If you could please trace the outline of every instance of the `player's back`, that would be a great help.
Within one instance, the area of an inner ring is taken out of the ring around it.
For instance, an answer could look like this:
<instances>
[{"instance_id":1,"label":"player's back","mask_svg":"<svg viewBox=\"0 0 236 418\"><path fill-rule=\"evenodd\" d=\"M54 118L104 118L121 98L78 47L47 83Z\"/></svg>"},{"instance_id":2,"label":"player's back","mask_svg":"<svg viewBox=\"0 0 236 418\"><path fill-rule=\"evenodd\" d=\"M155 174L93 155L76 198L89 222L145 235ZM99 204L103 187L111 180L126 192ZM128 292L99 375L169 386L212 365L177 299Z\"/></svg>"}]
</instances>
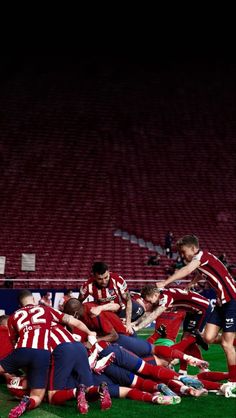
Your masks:
<instances>
[{"instance_id":1,"label":"player's back","mask_svg":"<svg viewBox=\"0 0 236 418\"><path fill-rule=\"evenodd\" d=\"M200 251L194 258L200 261L200 265L198 269L200 272L206 275L209 283L212 287L216 290L218 298L224 303L228 302L233 299L236 299L236 288L234 280L225 266L216 256L207 251Z\"/></svg>"},{"instance_id":2,"label":"player's back","mask_svg":"<svg viewBox=\"0 0 236 418\"><path fill-rule=\"evenodd\" d=\"M175 306L173 307L182 307L182 308L199 311L208 309L209 304L209 300L195 292L184 290L177 288L171 288L167 289L161 290L160 305L164 305L167 307Z\"/></svg>"},{"instance_id":3,"label":"player's back","mask_svg":"<svg viewBox=\"0 0 236 418\"><path fill-rule=\"evenodd\" d=\"M59 321L63 316L63 314L47 306L38 306L31 304L33 305L28 305L19 309L9 318L8 325L11 338L16 341L15 348L31 348L48 350L49 348L48 344L49 334L50 327L53 320Z\"/></svg>"}]
</instances>

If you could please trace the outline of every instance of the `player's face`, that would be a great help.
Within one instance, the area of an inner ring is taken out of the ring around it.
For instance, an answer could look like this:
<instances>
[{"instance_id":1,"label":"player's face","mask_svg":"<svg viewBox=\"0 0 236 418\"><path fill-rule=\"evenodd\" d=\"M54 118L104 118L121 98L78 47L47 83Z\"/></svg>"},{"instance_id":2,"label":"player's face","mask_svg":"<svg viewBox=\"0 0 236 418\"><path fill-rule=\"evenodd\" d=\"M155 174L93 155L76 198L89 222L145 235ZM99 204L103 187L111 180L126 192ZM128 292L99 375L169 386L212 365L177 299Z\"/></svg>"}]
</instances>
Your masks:
<instances>
[{"instance_id":1,"label":"player's face","mask_svg":"<svg viewBox=\"0 0 236 418\"><path fill-rule=\"evenodd\" d=\"M185 246L185 245L181 247L181 255L186 261L190 262L194 256L196 252L196 250L195 246Z\"/></svg>"},{"instance_id":2,"label":"player's face","mask_svg":"<svg viewBox=\"0 0 236 418\"><path fill-rule=\"evenodd\" d=\"M95 276L95 280L98 286L98 287L105 288L109 285L108 284L110 277L109 271L107 271L103 274L97 274L96 272Z\"/></svg>"},{"instance_id":3,"label":"player's face","mask_svg":"<svg viewBox=\"0 0 236 418\"><path fill-rule=\"evenodd\" d=\"M145 297L145 301L150 303L152 304L156 304L158 302L159 298L159 293L154 293L150 295L148 295Z\"/></svg>"}]
</instances>

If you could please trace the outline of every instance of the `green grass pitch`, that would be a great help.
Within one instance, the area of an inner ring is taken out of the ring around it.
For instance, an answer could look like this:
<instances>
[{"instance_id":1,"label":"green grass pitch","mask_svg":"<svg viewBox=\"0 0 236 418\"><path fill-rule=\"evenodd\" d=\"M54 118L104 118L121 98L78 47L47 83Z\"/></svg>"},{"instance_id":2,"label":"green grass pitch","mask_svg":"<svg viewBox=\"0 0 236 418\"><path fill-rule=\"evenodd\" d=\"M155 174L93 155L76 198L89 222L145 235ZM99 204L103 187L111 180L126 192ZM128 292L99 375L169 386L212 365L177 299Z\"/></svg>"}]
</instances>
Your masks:
<instances>
[{"instance_id":1,"label":"green grass pitch","mask_svg":"<svg viewBox=\"0 0 236 418\"><path fill-rule=\"evenodd\" d=\"M227 399L222 396L217 396L211 393L207 396L196 399L188 397L182 399L181 404L172 406L163 406L123 399L114 399L112 407L109 411L100 411L99 406L97 402L91 403L88 415L89 417L118 418L137 418L141 417L180 418L236 418L236 398ZM31 418L74 418L80 416L76 409L76 405L75 401L70 401L64 407L56 406L51 406L45 403L41 404L39 408L29 412L26 412L23 416ZM212 345L208 351L203 353L205 359L209 361L211 370L227 371L224 354L220 346L216 345ZM15 406L18 401L14 400L8 392L3 384L0 387L0 418L8 418L8 414L11 408ZM189 371L192 375L197 370L191 367Z\"/></svg>"}]
</instances>

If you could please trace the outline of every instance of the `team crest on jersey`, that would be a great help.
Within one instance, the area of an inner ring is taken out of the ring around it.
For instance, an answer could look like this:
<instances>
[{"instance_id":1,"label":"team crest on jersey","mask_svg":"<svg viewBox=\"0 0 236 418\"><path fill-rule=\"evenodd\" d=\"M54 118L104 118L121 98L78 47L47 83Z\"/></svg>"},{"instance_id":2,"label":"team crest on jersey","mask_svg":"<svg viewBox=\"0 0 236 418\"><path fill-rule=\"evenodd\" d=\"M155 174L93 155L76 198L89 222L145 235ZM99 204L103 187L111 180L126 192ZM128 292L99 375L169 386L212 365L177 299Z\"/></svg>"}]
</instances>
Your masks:
<instances>
[{"instance_id":1,"label":"team crest on jersey","mask_svg":"<svg viewBox=\"0 0 236 418\"><path fill-rule=\"evenodd\" d=\"M112 296L114 296L116 294L114 289L108 289L108 293Z\"/></svg>"}]
</instances>

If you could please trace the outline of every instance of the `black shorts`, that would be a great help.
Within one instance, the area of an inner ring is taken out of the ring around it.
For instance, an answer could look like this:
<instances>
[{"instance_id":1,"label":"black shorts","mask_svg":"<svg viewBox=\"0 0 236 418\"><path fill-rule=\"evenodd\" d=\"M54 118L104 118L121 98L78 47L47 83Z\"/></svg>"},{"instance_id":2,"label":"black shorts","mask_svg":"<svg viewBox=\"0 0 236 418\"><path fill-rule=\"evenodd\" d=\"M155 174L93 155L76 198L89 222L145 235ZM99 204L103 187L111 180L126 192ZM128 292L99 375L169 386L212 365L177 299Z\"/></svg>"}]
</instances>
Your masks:
<instances>
[{"instance_id":1,"label":"black shorts","mask_svg":"<svg viewBox=\"0 0 236 418\"><path fill-rule=\"evenodd\" d=\"M207 323L216 325L220 327L223 331L224 332L236 332L236 300L230 300L232 301L226 303L221 306L216 306L214 310L208 320Z\"/></svg>"}]
</instances>

